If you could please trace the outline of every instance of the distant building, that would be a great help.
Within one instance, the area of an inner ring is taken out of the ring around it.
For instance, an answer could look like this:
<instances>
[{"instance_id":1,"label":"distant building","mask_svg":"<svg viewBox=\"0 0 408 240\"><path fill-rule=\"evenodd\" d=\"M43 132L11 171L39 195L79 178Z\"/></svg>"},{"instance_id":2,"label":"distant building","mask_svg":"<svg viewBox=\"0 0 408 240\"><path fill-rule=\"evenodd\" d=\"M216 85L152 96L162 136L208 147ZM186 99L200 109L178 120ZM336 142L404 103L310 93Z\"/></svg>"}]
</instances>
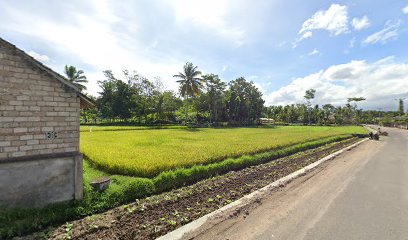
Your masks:
<instances>
[{"instance_id":1,"label":"distant building","mask_svg":"<svg viewBox=\"0 0 408 240\"><path fill-rule=\"evenodd\" d=\"M80 108L87 108L93 106L92 102L77 89L73 84L57 73L53 71L10 43L0 38L0 206L12 207L17 206L39 206L49 203L82 198L82 155L79 151L79 128Z\"/></svg>"},{"instance_id":2,"label":"distant building","mask_svg":"<svg viewBox=\"0 0 408 240\"><path fill-rule=\"evenodd\" d=\"M267 124L273 124L276 122L272 119L268 118L259 118L259 120L260 124L264 124L262 125Z\"/></svg>"}]
</instances>

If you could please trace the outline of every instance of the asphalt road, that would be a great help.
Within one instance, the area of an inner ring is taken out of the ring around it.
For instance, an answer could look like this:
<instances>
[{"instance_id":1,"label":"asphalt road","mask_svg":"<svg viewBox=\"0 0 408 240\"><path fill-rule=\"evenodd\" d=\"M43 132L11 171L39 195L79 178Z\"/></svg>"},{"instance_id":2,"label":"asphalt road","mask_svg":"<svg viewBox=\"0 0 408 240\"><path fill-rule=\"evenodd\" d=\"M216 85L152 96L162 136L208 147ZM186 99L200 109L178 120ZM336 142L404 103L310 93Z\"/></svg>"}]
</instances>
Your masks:
<instances>
[{"instance_id":1,"label":"asphalt road","mask_svg":"<svg viewBox=\"0 0 408 240\"><path fill-rule=\"evenodd\" d=\"M356 148L324 164L312 172L293 181L264 199L260 205L255 206L249 211L227 219L220 223L214 224L208 223L200 229L185 238L192 239L314 239L382 239L408 239L408 130L384 129L389 132L389 137L383 137L378 141L367 141Z\"/></svg>"}]
</instances>

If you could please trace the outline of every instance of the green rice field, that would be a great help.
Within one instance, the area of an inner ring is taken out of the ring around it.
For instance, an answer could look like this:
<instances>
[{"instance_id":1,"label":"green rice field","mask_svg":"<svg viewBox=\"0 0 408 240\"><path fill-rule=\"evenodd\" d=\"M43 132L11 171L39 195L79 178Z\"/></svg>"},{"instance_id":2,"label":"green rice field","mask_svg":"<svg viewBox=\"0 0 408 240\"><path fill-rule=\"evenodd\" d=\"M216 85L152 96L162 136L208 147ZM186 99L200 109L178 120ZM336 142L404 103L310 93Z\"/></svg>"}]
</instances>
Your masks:
<instances>
[{"instance_id":1,"label":"green rice field","mask_svg":"<svg viewBox=\"0 0 408 240\"><path fill-rule=\"evenodd\" d=\"M189 167L200 164L206 164L222 160L228 157L236 157L246 154L252 154L333 136L348 135L355 133L367 133L364 128L356 126L343 126L339 127L325 126L279 126L267 128L186 128L153 129L136 127L91 127L81 127L81 152L95 164L108 172L127 175L145 177L153 177L164 171L178 168Z\"/></svg>"}]
</instances>

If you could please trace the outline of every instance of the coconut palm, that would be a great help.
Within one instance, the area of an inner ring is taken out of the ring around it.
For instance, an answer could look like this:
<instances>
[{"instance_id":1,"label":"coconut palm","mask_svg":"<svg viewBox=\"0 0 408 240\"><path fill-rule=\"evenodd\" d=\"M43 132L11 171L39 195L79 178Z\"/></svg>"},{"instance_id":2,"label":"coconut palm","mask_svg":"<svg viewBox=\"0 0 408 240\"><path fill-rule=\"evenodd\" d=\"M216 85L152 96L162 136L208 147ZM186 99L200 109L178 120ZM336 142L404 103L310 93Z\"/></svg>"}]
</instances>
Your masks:
<instances>
[{"instance_id":1,"label":"coconut palm","mask_svg":"<svg viewBox=\"0 0 408 240\"><path fill-rule=\"evenodd\" d=\"M188 97L193 97L197 96L200 92L201 87L203 86L201 76L200 78L201 72L197 70L198 67L189 62L188 62L184 65L183 70L183 72L180 72L172 77L174 77L181 79L176 82L180 83L180 92L181 96L187 98L188 100Z\"/></svg>"},{"instance_id":2,"label":"coconut palm","mask_svg":"<svg viewBox=\"0 0 408 240\"><path fill-rule=\"evenodd\" d=\"M307 111L308 123L310 126L311 122L311 117L312 111L310 111L311 104L311 100L315 98L315 96L316 90L314 89L310 89L306 90L304 98L306 99L307 103Z\"/></svg>"},{"instance_id":3,"label":"coconut palm","mask_svg":"<svg viewBox=\"0 0 408 240\"><path fill-rule=\"evenodd\" d=\"M68 80L71 82L82 92L82 91L87 89L86 86L83 85L83 83L87 83L88 81L82 70L78 70L73 66L69 66L65 65L65 70L64 72Z\"/></svg>"},{"instance_id":4,"label":"coconut palm","mask_svg":"<svg viewBox=\"0 0 408 240\"><path fill-rule=\"evenodd\" d=\"M183 68L183 72L179 72L179 73L173 76L174 77L178 78L177 82L180 84L180 92L181 96L185 98L187 103L186 116L186 122L188 118L188 111L189 97L193 98L197 96L201 91L201 89L203 86L203 79L200 77L201 73L199 70L197 70L198 67L193 65L191 62L187 62L184 66Z\"/></svg>"}]
</instances>

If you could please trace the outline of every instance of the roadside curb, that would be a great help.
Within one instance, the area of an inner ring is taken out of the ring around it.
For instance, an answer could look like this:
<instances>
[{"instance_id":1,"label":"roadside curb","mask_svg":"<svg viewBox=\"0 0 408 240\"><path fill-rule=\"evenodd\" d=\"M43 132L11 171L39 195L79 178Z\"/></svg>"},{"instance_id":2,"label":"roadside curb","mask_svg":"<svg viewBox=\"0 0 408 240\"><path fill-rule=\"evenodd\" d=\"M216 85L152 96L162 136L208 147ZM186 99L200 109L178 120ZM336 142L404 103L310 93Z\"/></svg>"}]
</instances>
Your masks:
<instances>
[{"instance_id":1,"label":"roadside curb","mask_svg":"<svg viewBox=\"0 0 408 240\"><path fill-rule=\"evenodd\" d=\"M186 234L191 233L196 230L204 224L209 220L213 220L218 219L217 223L222 221L225 212L240 209L254 202L264 196L270 191L285 184L315 168L321 164L336 157L337 156L355 147L368 140L368 137L362 140L338 151L316 161L303 168L296 171L286 176L279 179L268 185L245 196L229 204L202 217L160 237L156 240L169 240L182 239Z\"/></svg>"}]
</instances>

